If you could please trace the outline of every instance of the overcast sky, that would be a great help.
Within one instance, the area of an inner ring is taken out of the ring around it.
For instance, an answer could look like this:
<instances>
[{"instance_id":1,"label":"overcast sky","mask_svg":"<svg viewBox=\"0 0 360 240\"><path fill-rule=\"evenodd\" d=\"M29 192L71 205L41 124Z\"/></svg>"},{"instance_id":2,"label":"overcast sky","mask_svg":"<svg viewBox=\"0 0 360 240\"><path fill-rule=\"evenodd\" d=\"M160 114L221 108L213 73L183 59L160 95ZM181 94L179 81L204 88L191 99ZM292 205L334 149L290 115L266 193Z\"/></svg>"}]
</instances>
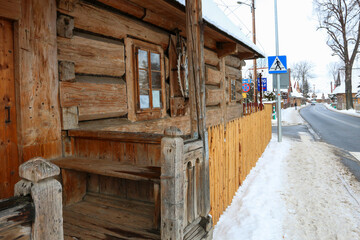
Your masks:
<instances>
[{"instance_id":1,"label":"overcast sky","mask_svg":"<svg viewBox=\"0 0 360 240\"><path fill-rule=\"evenodd\" d=\"M311 81L311 90L315 83L316 92L320 93L324 92L325 94L330 93L330 82L332 79L328 72L327 65L331 62L339 61L337 56L333 56L330 49L326 44L327 34L321 30L317 30L318 23L316 13L313 12L313 7L312 0L278 0L278 11L280 55L287 55L288 67L292 67L293 64L300 61L308 61L313 63L315 67L313 72L315 77ZM269 56L276 55L275 40L274 0L255 0L256 14L256 31L257 45ZM237 0L214 0L218 5L233 22L240 27L245 34L252 40L252 18L251 11L249 6L236 4ZM252 67L252 62L248 62L246 67ZM251 0L244 0L245 3L251 4Z\"/></svg>"}]
</instances>

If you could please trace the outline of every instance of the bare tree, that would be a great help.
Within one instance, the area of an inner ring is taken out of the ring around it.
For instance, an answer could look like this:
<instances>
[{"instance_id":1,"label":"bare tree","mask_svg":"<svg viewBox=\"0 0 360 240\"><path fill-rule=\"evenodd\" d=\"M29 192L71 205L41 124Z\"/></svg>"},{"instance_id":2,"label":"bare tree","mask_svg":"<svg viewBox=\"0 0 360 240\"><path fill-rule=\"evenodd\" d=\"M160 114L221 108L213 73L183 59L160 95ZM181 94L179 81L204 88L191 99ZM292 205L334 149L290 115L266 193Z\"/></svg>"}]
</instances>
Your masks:
<instances>
[{"instance_id":1,"label":"bare tree","mask_svg":"<svg viewBox=\"0 0 360 240\"><path fill-rule=\"evenodd\" d=\"M309 96L308 94L310 89L309 83L309 79L313 78L314 76L313 72L314 66L314 64L310 62L306 61L302 61L295 63L292 68L292 75L296 81L300 82L300 86L303 96L307 98Z\"/></svg>"},{"instance_id":2,"label":"bare tree","mask_svg":"<svg viewBox=\"0 0 360 240\"><path fill-rule=\"evenodd\" d=\"M326 30L328 37L327 43L333 52L333 54L339 56L342 61L345 68L345 81L346 103L346 109L353 108L352 93L352 68L358 52L360 41L360 0L314 0L315 5L315 9L318 14L319 26L318 28Z\"/></svg>"},{"instance_id":3,"label":"bare tree","mask_svg":"<svg viewBox=\"0 0 360 240\"><path fill-rule=\"evenodd\" d=\"M335 86L336 86L339 76L339 73L342 66L341 65L339 62L332 62L328 64L327 67L329 75L331 76Z\"/></svg>"}]
</instances>

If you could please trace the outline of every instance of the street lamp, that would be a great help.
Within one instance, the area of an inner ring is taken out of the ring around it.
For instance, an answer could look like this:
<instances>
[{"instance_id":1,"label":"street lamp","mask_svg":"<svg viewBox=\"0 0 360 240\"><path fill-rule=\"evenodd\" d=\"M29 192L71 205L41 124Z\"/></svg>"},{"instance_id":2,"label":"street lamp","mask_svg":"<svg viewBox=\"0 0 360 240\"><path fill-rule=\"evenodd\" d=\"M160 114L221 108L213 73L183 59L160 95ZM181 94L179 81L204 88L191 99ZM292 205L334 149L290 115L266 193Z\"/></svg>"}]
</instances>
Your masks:
<instances>
[{"instance_id":1,"label":"street lamp","mask_svg":"<svg viewBox=\"0 0 360 240\"><path fill-rule=\"evenodd\" d=\"M246 5L250 7L251 8L252 18L252 27L253 39L253 43L256 44L256 36L255 19L255 0L252 0L252 4L251 5L247 3L239 1L237 1L237 4L242 5ZM257 102L257 89L256 85L257 81L257 70L256 59L254 59L253 62L254 68L253 73L254 91L254 102Z\"/></svg>"}]
</instances>

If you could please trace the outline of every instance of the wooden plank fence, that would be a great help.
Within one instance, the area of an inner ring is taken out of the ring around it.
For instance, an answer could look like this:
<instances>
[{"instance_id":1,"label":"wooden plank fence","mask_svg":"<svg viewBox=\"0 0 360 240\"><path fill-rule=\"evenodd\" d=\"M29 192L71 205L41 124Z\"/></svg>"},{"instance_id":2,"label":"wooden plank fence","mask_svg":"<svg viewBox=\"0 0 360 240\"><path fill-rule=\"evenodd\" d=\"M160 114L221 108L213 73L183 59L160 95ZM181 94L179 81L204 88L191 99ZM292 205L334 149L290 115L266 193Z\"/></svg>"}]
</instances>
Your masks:
<instances>
[{"instance_id":1,"label":"wooden plank fence","mask_svg":"<svg viewBox=\"0 0 360 240\"><path fill-rule=\"evenodd\" d=\"M271 138L271 115L272 107L271 106L265 106L264 110L253 113L229 122L226 125L222 124L208 128L210 176L210 189L211 211L210 213L213 217L213 223L216 224L224 210L230 205L233 197L237 190L251 170L255 166L257 161L265 149Z\"/></svg>"}]
</instances>

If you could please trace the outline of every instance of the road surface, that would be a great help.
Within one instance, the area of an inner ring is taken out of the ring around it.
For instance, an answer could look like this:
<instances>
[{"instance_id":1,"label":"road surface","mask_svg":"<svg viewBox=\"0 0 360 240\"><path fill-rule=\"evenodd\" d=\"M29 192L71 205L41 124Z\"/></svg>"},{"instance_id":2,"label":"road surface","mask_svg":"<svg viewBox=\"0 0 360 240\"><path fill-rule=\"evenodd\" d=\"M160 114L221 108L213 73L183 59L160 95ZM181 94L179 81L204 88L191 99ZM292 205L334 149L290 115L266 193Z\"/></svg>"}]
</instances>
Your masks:
<instances>
[{"instance_id":1,"label":"road surface","mask_svg":"<svg viewBox=\"0 0 360 240\"><path fill-rule=\"evenodd\" d=\"M323 104L315 104L301 109L300 113L303 118L310 124L312 128L321 139L322 140L339 148L334 153L340 157L343 164L344 163L360 182L360 118L328 110Z\"/></svg>"},{"instance_id":2,"label":"road surface","mask_svg":"<svg viewBox=\"0 0 360 240\"><path fill-rule=\"evenodd\" d=\"M350 152L360 152L360 118L340 113L335 112L327 109L324 105L320 104L317 104L301 109L300 113L303 118L310 124L313 129L319 136L323 141Z\"/></svg>"}]
</instances>

